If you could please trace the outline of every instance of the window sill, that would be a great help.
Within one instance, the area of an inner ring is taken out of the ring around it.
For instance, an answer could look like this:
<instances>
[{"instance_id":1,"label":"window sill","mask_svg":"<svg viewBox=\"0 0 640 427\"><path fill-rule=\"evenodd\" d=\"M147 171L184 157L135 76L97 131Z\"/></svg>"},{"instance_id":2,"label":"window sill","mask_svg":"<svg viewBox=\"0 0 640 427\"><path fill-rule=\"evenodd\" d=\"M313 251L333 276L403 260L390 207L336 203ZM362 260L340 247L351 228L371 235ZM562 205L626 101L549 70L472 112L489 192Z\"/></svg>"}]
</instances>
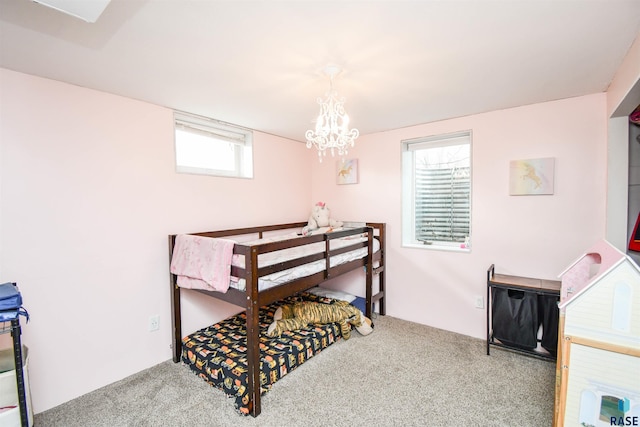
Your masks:
<instances>
[{"instance_id":1,"label":"window sill","mask_svg":"<svg viewBox=\"0 0 640 427\"><path fill-rule=\"evenodd\" d=\"M450 252L469 253L471 252L471 248L468 247L464 248L457 246L449 245L427 244L402 244L402 248L419 249L434 250Z\"/></svg>"}]
</instances>

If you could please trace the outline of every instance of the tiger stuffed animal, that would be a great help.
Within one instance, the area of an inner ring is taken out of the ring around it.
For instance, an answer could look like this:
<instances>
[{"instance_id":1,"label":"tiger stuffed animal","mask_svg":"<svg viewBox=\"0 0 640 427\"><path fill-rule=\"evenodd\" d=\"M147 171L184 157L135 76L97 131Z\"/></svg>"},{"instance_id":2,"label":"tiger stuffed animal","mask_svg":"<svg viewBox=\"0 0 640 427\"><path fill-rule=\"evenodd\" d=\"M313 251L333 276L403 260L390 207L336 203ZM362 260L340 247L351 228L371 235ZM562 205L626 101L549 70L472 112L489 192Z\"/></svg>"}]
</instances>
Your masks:
<instances>
[{"instance_id":1,"label":"tiger stuffed animal","mask_svg":"<svg viewBox=\"0 0 640 427\"><path fill-rule=\"evenodd\" d=\"M350 338L351 334L351 326L352 324L361 335L369 335L373 330L371 320L368 318L357 308L345 301L337 301L333 304L328 304L306 301L289 305L284 305L278 308L274 314L274 321L270 325L267 331L267 336L273 337L279 336L285 331L291 331L300 329L310 324L319 323L323 324L330 323L338 323L340 327L342 335L345 340Z\"/></svg>"}]
</instances>

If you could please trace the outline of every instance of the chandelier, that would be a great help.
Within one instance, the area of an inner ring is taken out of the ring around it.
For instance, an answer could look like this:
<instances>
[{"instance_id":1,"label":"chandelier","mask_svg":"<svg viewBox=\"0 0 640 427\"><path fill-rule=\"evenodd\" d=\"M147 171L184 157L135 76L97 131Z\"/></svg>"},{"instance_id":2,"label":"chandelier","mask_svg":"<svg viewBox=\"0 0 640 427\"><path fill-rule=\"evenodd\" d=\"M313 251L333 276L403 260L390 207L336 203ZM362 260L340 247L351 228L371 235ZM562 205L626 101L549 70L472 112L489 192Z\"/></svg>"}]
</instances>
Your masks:
<instances>
[{"instance_id":1,"label":"chandelier","mask_svg":"<svg viewBox=\"0 0 640 427\"><path fill-rule=\"evenodd\" d=\"M317 101L320 106L320 112L316 120L315 130L307 130L305 134L307 148L316 147L318 151L319 161L322 162L323 156L325 156L328 148L333 157L336 150L338 155L343 156L348 154L348 146L353 147L355 144L355 140L359 135L359 131L354 128L349 131L349 117L344 108L345 99L337 97L337 92L333 90L333 78L342 70L336 66L327 66L323 72L330 78L330 89L325 99L318 98Z\"/></svg>"}]
</instances>

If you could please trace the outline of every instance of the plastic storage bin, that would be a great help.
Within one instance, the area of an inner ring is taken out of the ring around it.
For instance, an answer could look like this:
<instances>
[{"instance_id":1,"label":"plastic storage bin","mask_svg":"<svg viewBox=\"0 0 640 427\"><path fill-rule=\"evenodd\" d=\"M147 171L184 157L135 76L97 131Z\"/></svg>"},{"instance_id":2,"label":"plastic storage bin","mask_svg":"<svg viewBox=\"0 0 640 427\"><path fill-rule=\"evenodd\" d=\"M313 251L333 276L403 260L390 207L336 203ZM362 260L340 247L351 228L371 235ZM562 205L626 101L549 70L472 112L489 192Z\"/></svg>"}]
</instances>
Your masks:
<instances>
[{"instance_id":1,"label":"plastic storage bin","mask_svg":"<svg viewBox=\"0 0 640 427\"><path fill-rule=\"evenodd\" d=\"M0 426L5 427L21 427L21 420L18 396L13 348L0 350L0 408L13 407L9 409L0 409ZM28 375L28 347L22 346L23 366L23 373L28 414L28 425L33 426L33 415Z\"/></svg>"}]
</instances>

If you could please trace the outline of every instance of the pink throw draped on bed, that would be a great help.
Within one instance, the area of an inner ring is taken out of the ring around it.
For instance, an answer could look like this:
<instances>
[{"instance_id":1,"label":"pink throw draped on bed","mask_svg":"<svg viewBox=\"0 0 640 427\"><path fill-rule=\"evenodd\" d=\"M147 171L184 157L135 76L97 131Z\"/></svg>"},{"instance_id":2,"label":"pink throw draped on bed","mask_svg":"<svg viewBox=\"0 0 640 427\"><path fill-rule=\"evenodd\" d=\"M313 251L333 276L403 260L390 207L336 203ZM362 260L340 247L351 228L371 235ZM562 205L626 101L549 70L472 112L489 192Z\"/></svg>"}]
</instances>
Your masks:
<instances>
[{"instance_id":1,"label":"pink throw draped on bed","mask_svg":"<svg viewBox=\"0 0 640 427\"><path fill-rule=\"evenodd\" d=\"M232 255L235 242L231 240L190 235L177 235L171 262L170 271L178 276L177 282L179 286L192 289L203 289L224 292L228 291L230 276Z\"/></svg>"}]
</instances>

